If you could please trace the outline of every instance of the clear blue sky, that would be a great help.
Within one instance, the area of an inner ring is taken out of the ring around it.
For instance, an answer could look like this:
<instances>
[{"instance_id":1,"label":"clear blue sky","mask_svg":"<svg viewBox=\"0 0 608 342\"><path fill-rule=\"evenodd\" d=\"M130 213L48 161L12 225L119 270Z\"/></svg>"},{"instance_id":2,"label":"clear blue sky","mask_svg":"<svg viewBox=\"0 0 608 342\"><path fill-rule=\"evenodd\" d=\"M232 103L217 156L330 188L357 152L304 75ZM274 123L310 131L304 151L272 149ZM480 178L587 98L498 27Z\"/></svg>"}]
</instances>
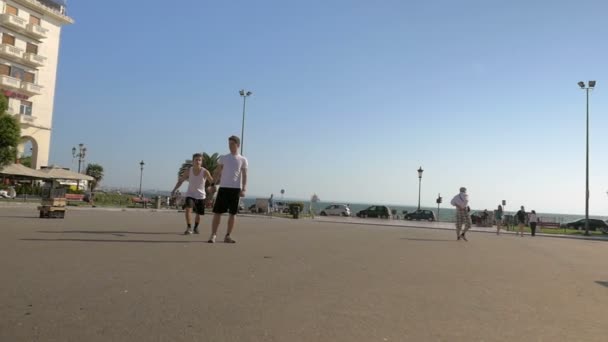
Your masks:
<instances>
[{"instance_id":1,"label":"clear blue sky","mask_svg":"<svg viewBox=\"0 0 608 342\"><path fill-rule=\"evenodd\" d=\"M605 16L608 6L605 1L395 1L326 0L296 1L69 1L69 13L77 22L63 30L50 162L71 166L71 147L84 142L89 151L87 161L104 165L106 186L139 186L139 160L145 160L144 188L170 189L175 184L177 168L195 151L227 153L227 136L240 135L242 102L237 90L244 88L255 93L248 101L244 146L250 165L249 195L266 195L286 189L288 197L309 198L314 191L324 200L371 203L416 204L418 195L417 167L423 166L422 205L432 206L439 192L448 203L460 186L468 186L473 208L493 208L504 198L510 210L522 204L542 212L582 213L584 209L585 97L576 82L597 79L597 88L591 95L591 213L608 215L608 154L607 116L608 78Z\"/></svg>"}]
</instances>

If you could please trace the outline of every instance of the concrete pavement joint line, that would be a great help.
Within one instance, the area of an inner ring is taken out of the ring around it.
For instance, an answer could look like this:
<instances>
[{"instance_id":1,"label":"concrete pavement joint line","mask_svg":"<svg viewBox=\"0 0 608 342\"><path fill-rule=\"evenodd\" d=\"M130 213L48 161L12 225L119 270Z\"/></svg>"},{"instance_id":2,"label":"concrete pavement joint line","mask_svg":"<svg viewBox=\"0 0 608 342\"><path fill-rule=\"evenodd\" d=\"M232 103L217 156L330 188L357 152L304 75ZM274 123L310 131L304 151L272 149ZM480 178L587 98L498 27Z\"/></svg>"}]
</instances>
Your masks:
<instances>
[{"instance_id":1,"label":"concrete pavement joint line","mask_svg":"<svg viewBox=\"0 0 608 342\"><path fill-rule=\"evenodd\" d=\"M335 223L339 224L362 225L380 226L387 227L412 228L418 229L441 230L447 230L452 231L456 228L436 227L429 227L410 225L389 224L385 224L376 222L361 222L343 221L321 220L312 220L318 223ZM608 237L597 237L573 236L558 234L551 234L537 233L535 237L546 237L568 239L590 240L597 241L608 241ZM495 234L495 231L481 230L471 228L468 232L474 232ZM508 231L502 231L501 234L506 234L513 235L517 234L516 232ZM528 233L527 237L531 237Z\"/></svg>"}]
</instances>

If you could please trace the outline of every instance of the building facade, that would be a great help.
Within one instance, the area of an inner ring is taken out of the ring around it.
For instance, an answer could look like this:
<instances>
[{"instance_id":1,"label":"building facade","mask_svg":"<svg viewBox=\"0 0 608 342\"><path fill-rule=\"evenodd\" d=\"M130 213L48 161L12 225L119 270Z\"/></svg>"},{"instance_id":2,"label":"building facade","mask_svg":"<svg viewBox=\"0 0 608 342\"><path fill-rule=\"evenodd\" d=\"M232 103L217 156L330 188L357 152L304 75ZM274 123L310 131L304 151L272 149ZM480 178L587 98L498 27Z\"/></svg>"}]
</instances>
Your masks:
<instances>
[{"instance_id":1,"label":"building facade","mask_svg":"<svg viewBox=\"0 0 608 342\"><path fill-rule=\"evenodd\" d=\"M19 148L19 156L30 151L23 151L26 144L31 142L32 167L37 168L48 165L51 137L55 89L61 30L62 26L73 23L73 19L67 16L65 0L0 0L0 90L9 100L8 113L15 116L20 124L22 139Z\"/></svg>"}]
</instances>

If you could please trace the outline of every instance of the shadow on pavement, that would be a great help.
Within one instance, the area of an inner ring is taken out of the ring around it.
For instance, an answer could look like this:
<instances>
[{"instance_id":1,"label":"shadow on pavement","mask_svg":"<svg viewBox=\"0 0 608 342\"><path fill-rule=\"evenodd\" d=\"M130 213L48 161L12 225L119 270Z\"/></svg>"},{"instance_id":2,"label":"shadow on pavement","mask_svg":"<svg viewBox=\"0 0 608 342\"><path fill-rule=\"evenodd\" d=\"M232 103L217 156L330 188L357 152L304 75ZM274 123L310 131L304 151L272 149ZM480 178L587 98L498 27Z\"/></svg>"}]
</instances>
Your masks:
<instances>
[{"instance_id":1,"label":"shadow on pavement","mask_svg":"<svg viewBox=\"0 0 608 342\"><path fill-rule=\"evenodd\" d=\"M122 231L97 231L75 230L69 230L65 231L37 231L38 233L61 234L68 234L72 233L81 234L105 234L119 236L124 236L127 234L155 235L185 235L181 232L144 232Z\"/></svg>"},{"instance_id":2,"label":"shadow on pavement","mask_svg":"<svg viewBox=\"0 0 608 342\"><path fill-rule=\"evenodd\" d=\"M154 244L175 243L181 243L179 244L188 243L202 243L207 244L207 240L198 240L194 241L190 240L172 241L168 240L123 240L101 239L61 239L63 238L55 239L46 239L28 238L23 239L19 239L22 241L28 241L51 242L90 242L113 243L150 243Z\"/></svg>"},{"instance_id":3,"label":"shadow on pavement","mask_svg":"<svg viewBox=\"0 0 608 342\"><path fill-rule=\"evenodd\" d=\"M456 239L434 239L416 238L401 238L401 240L419 241L430 242L449 242L456 241Z\"/></svg>"}]
</instances>

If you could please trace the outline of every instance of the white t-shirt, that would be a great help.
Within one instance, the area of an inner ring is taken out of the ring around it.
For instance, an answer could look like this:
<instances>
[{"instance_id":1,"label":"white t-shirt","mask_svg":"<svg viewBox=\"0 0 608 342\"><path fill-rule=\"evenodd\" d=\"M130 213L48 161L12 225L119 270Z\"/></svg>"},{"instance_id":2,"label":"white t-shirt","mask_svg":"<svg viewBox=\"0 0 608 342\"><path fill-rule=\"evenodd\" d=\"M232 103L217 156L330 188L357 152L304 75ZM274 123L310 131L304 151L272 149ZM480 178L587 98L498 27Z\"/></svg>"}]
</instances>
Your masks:
<instances>
[{"instance_id":1,"label":"white t-shirt","mask_svg":"<svg viewBox=\"0 0 608 342\"><path fill-rule=\"evenodd\" d=\"M450 201L451 205L455 206L460 209L465 209L468 204L469 201L468 194L464 193L459 193L458 195L454 196L454 198Z\"/></svg>"},{"instance_id":2,"label":"white t-shirt","mask_svg":"<svg viewBox=\"0 0 608 342\"><path fill-rule=\"evenodd\" d=\"M242 189L242 171L248 169L248 163L247 159L239 154L236 155L228 154L220 157L218 161L219 164L223 165L220 183L220 187L225 188L233 188Z\"/></svg>"},{"instance_id":3,"label":"white t-shirt","mask_svg":"<svg viewBox=\"0 0 608 342\"><path fill-rule=\"evenodd\" d=\"M189 183L187 192L185 197L190 197L196 199L205 199L206 197L205 188L204 188L206 180L206 168L201 168L199 175L194 175L194 167L191 167L189 171L189 176L188 181Z\"/></svg>"},{"instance_id":4,"label":"white t-shirt","mask_svg":"<svg viewBox=\"0 0 608 342\"><path fill-rule=\"evenodd\" d=\"M538 218L536 214L530 213L528 219L529 217L529 222L536 222L536 223L538 222Z\"/></svg>"}]
</instances>

